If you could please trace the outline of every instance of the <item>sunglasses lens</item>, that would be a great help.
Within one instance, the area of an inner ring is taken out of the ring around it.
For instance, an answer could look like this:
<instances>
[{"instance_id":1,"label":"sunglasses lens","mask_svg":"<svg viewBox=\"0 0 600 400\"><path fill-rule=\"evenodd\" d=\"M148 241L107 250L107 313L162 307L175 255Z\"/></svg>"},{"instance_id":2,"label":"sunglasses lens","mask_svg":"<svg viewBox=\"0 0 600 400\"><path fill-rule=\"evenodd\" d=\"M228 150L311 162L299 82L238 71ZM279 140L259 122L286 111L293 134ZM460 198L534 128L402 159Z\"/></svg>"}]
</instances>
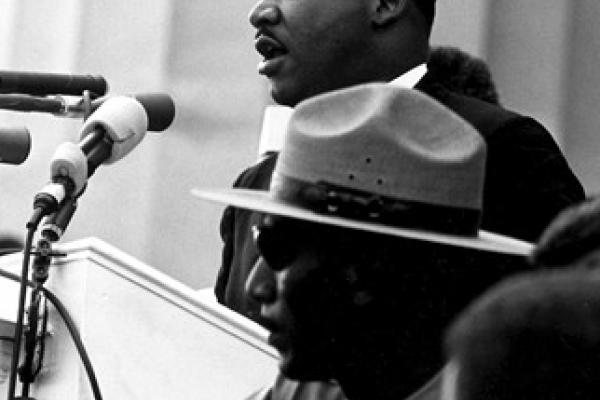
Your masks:
<instances>
[{"instance_id":1,"label":"sunglasses lens","mask_svg":"<svg viewBox=\"0 0 600 400\"><path fill-rule=\"evenodd\" d=\"M284 268L292 261L295 251L288 238L280 232L279 234L272 227L266 226L257 226L255 225L252 227L254 242L260 254L272 270L280 270Z\"/></svg>"}]
</instances>

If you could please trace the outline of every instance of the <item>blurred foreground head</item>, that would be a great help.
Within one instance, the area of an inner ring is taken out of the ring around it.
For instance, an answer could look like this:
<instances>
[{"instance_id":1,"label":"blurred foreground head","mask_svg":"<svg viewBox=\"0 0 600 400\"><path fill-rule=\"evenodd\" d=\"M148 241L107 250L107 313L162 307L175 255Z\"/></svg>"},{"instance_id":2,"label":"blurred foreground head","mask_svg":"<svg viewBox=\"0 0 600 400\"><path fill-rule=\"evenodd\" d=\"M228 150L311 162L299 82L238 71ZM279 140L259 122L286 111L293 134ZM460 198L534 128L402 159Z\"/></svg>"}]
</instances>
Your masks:
<instances>
[{"instance_id":1,"label":"blurred foreground head","mask_svg":"<svg viewBox=\"0 0 600 400\"><path fill-rule=\"evenodd\" d=\"M446 337L446 350L449 362L445 371L444 393L443 400L586 400L597 399L600 393L600 275L594 272L578 270L562 270L525 274L508 279L488 292L463 312L450 328Z\"/></svg>"}]
</instances>

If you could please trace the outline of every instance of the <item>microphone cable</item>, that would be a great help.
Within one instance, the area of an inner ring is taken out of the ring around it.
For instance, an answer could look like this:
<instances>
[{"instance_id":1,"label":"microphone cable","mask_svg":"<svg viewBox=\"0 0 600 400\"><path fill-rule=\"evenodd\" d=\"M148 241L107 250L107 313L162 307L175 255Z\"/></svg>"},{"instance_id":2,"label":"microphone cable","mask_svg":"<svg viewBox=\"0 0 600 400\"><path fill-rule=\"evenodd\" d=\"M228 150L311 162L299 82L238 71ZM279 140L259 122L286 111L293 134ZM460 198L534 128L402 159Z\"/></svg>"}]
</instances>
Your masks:
<instances>
[{"instance_id":1,"label":"microphone cable","mask_svg":"<svg viewBox=\"0 0 600 400\"><path fill-rule=\"evenodd\" d=\"M28 272L33 238L38 224L33 224L27 223L27 230L21 274L21 277L16 280L20 282L19 299L16 325L13 340L13 346L11 367L9 381L8 396L8 400L14 400L15 396L16 382L23 328L23 322L25 311L25 302ZM37 220L41 219L41 213L39 216L35 215L31 220Z\"/></svg>"},{"instance_id":2,"label":"microphone cable","mask_svg":"<svg viewBox=\"0 0 600 400\"><path fill-rule=\"evenodd\" d=\"M102 400L102 397L99 385L91 361L83 343L78 329L67 309L58 298L51 291L44 287L40 288L46 297L58 312L69 332L80 357L88 378L95 400ZM0 269L0 276L17 282L22 282L23 280L18 276L12 273ZM34 287L35 286L33 282L27 280L25 284L30 287ZM13 391L8 394L14 393L14 388Z\"/></svg>"}]
</instances>

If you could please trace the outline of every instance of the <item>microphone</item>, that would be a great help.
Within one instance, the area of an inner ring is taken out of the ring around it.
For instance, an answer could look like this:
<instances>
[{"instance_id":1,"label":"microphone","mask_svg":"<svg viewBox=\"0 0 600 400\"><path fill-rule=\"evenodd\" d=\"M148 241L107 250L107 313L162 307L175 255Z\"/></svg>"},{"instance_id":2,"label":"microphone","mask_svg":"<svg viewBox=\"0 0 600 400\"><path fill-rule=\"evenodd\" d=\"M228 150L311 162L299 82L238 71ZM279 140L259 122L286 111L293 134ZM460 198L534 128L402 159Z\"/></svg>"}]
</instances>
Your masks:
<instances>
[{"instance_id":1,"label":"microphone","mask_svg":"<svg viewBox=\"0 0 600 400\"><path fill-rule=\"evenodd\" d=\"M135 148L144 137L151 120L163 117L148 114L140 102L133 98L124 96L109 98L86 120L81 130L81 137L80 146L88 161L88 176L92 175L96 167L103 163L110 164L122 158Z\"/></svg>"},{"instance_id":2,"label":"microphone","mask_svg":"<svg viewBox=\"0 0 600 400\"><path fill-rule=\"evenodd\" d=\"M63 94L66 95L81 95L86 89L97 97L106 94L108 87L107 83L103 77L91 75L81 75L50 73L28 72L0 71L0 93L19 93L35 95Z\"/></svg>"},{"instance_id":3,"label":"microphone","mask_svg":"<svg viewBox=\"0 0 600 400\"><path fill-rule=\"evenodd\" d=\"M41 236L46 238L52 242L57 242L63 235L77 208L77 199L73 197L70 197L65 199L56 212L49 215L45 220L41 230Z\"/></svg>"},{"instance_id":4,"label":"microphone","mask_svg":"<svg viewBox=\"0 0 600 400\"><path fill-rule=\"evenodd\" d=\"M81 194L85 187L87 180L100 164L110 164L119 160L129 153L144 138L149 122L153 118L138 101L131 97L121 96L109 98L87 119L81 130L81 139L78 144L67 142L60 145L57 149L51 161L51 177L52 181L36 194L34 201L34 208L36 212L32 218L38 222L41 217L55 212L65 198L76 197Z\"/></svg>"},{"instance_id":5,"label":"microphone","mask_svg":"<svg viewBox=\"0 0 600 400\"><path fill-rule=\"evenodd\" d=\"M29 130L25 127L0 127L0 163L16 164L20 164L26 160L30 152L31 146L31 140Z\"/></svg>"},{"instance_id":6,"label":"microphone","mask_svg":"<svg viewBox=\"0 0 600 400\"><path fill-rule=\"evenodd\" d=\"M148 131L159 132L163 131L169 127L174 120L175 112L175 106L171 97L167 94L155 92L149 92L130 95L142 105L148 116ZM96 110L106 101L112 97L107 96L92 101L91 106L92 112ZM72 107L72 111L67 108L67 112L75 113L76 116L83 116L83 110L76 110Z\"/></svg>"},{"instance_id":7,"label":"microphone","mask_svg":"<svg viewBox=\"0 0 600 400\"><path fill-rule=\"evenodd\" d=\"M0 94L0 109L25 112L42 112L51 113L57 116L76 118L85 118L89 113L94 111L112 96L101 97L92 101L88 107L82 100L75 104L68 104L66 100L59 96L52 98L48 97L44 98L23 94ZM175 108L173 100L169 95L161 93L142 93L132 95L145 109L147 114L150 116L148 130L156 132L162 131L169 127L173 120L175 113Z\"/></svg>"}]
</instances>

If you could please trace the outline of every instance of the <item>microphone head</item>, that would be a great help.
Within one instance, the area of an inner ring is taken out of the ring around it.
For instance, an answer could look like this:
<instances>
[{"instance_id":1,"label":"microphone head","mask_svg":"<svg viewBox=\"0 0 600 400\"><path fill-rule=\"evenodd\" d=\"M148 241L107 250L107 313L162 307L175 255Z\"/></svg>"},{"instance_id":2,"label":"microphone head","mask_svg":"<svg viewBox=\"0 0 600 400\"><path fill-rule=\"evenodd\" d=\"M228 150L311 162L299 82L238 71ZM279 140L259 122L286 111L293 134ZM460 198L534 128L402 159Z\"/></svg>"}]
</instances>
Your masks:
<instances>
[{"instance_id":1,"label":"microphone head","mask_svg":"<svg viewBox=\"0 0 600 400\"><path fill-rule=\"evenodd\" d=\"M144 138L148 125L148 116L146 111L139 101L131 97L125 96L108 97L89 117L85 122L81 131L81 139L96 129L103 129L112 143L112 149L110 157L103 164L110 164L122 158L130 152Z\"/></svg>"},{"instance_id":2,"label":"microphone head","mask_svg":"<svg viewBox=\"0 0 600 400\"><path fill-rule=\"evenodd\" d=\"M94 97L102 96L108 91L108 85L105 79L101 76L85 74L82 75L70 74L34 72L10 71L3 71L0 71L0 93L19 93L43 96L53 94L60 94L77 96L82 94L85 90L89 90Z\"/></svg>"},{"instance_id":3,"label":"microphone head","mask_svg":"<svg viewBox=\"0 0 600 400\"><path fill-rule=\"evenodd\" d=\"M162 93L143 93L132 96L142 104L148 116L148 131L160 132L168 128L174 120L175 112L175 106L173 100L169 95Z\"/></svg>"},{"instance_id":4,"label":"microphone head","mask_svg":"<svg viewBox=\"0 0 600 400\"><path fill-rule=\"evenodd\" d=\"M20 164L26 160L30 152L31 146L31 140L29 130L25 127L0 127L0 163L16 164Z\"/></svg>"},{"instance_id":5,"label":"microphone head","mask_svg":"<svg viewBox=\"0 0 600 400\"><path fill-rule=\"evenodd\" d=\"M175 106L173 100L169 95L162 93L156 93L151 92L147 93L142 93L131 95L144 109L147 115L148 124L147 129L148 131L159 132L163 131L169 127L174 120L175 112ZM92 111L96 110L105 102L109 99L116 96L106 96L92 101L91 106Z\"/></svg>"},{"instance_id":6,"label":"microphone head","mask_svg":"<svg viewBox=\"0 0 600 400\"><path fill-rule=\"evenodd\" d=\"M65 142L56 149L51 161L51 177L54 178L61 176L69 177L74 185L74 189L73 194L79 194L85 186L88 176L87 160L82 150L77 144L69 142Z\"/></svg>"}]
</instances>

